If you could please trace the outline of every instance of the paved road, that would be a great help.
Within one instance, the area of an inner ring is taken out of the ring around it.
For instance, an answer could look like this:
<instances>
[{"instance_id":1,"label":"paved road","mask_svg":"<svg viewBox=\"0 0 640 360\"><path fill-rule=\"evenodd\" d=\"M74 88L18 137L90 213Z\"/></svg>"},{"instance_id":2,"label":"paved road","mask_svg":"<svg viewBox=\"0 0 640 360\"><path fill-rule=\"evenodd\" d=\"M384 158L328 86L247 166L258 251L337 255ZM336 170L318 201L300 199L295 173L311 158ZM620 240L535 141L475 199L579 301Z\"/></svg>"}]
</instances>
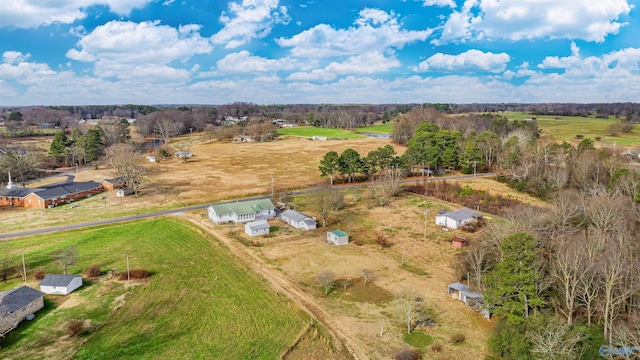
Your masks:
<instances>
[{"instance_id":1,"label":"paved road","mask_svg":"<svg viewBox=\"0 0 640 360\"><path fill-rule=\"evenodd\" d=\"M195 210L205 209L209 204L198 205L167 210L150 213L103 220L89 222L70 225L60 226L40 229L22 232L4 234L0 234L0 240L3 240L18 237L35 235L68 230L111 224L141 219L174 214ZM475 175L457 175L459 176L441 177L436 177L428 178L432 181L449 180L456 180L472 178ZM368 183L358 183L356 184L346 185L340 186L341 189L352 188L369 185ZM408 183L424 181L424 177L406 179L402 183ZM314 191L313 189L294 191L290 194L297 195ZM479 177L490 177L495 176L495 173L484 173L476 175ZM270 196L257 196L259 197L246 198L242 200L255 199L259 199L270 198ZM223 202L224 203L232 203L236 200Z\"/></svg>"}]
</instances>

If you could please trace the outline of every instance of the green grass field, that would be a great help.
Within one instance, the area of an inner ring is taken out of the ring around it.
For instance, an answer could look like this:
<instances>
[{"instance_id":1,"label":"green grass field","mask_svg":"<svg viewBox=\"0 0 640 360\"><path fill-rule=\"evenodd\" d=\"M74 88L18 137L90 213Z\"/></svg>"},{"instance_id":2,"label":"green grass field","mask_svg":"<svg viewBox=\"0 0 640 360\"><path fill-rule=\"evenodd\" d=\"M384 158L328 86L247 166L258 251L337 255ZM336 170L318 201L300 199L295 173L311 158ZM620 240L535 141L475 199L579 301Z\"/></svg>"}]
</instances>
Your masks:
<instances>
[{"instance_id":1,"label":"green grass field","mask_svg":"<svg viewBox=\"0 0 640 360\"><path fill-rule=\"evenodd\" d=\"M542 137L550 140L563 141L568 141L576 139L576 135L583 135L584 137L593 139L598 136L602 138L601 143L611 144L615 143L619 145L640 145L640 130L637 124L632 132L628 134L624 134L614 137L608 135L607 128L610 124L620 122L620 119L611 118L605 119L590 117L562 116L533 115L521 113L506 112L501 114L511 120L522 120L529 117L535 117L540 128L544 131Z\"/></svg>"},{"instance_id":2,"label":"green grass field","mask_svg":"<svg viewBox=\"0 0 640 360\"><path fill-rule=\"evenodd\" d=\"M282 136L297 136L304 137L321 136L325 136L328 138L338 138L342 139L347 138L349 139L364 138L367 136L356 133L340 129L319 128L315 127L305 126L304 127L300 127L284 128L278 129L278 134Z\"/></svg>"},{"instance_id":3,"label":"green grass field","mask_svg":"<svg viewBox=\"0 0 640 360\"><path fill-rule=\"evenodd\" d=\"M70 268L70 273L78 273L91 264L98 264L103 270L115 268L120 272L126 270L124 253L128 253L131 267L149 270L154 274L146 285L125 288L124 283L104 280L76 291L77 303L71 306L55 306L56 297L47 300L47 309L38 313L34 321L23 323L5 339L0 340L3 358L10 359L26 358L33 359L65 358L84 359L178 359L186 358L215 359L276 359L293 341L305 323L295 306L266 287L260 279L238 264L225 247L194 226L175 218L161 218L152 220L0 242L0 253L12 253L19 263L19 250L24 250L31 271L42 266L49 272L61 272L50 256L57 249L74 246L78 249L79 261ZM65 335L64 326L71 319L90 320L93 332L62 346L58 344ZM117 311L112 312L114 299L126 293L126 302ZM21 281L15 278L0 284L0 291L19 285ZM74 356L73 349L78 346L79 350Z\"/></svg>"},{"instance_id":4,"label":"green grass field","mask_svg":"<svg viewBox=\"0 0 640 360\"><path fill-rule=\"evenodd\" d=\"M392 132L392 124L393 123L389 122L384 124L379 124L370 126L362 127L355 129L359 132L377 133L386 134L391 134Z\"/></svg>"}]
</instances>

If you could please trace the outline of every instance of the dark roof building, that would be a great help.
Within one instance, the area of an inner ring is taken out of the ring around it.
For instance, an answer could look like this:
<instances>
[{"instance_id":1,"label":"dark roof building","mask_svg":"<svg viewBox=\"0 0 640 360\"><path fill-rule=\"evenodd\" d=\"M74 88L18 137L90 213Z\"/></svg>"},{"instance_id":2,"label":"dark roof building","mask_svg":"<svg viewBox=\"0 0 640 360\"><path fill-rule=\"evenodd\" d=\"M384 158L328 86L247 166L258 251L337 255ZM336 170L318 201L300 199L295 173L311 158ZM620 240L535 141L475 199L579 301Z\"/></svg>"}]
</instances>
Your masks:
<instances>
[{"instance_id":1,"label":"dark roof building","mask_svg":"<svg viewBox=\"0 0 640 360\"><path fill-rule=\"evenodd\" d=\"M21 286L21 287L0 293L0 318L10 313L14 313L28 305L39 298L44 297L45 293L42 292L27 286Z\"/></svg>"}]
</instances>

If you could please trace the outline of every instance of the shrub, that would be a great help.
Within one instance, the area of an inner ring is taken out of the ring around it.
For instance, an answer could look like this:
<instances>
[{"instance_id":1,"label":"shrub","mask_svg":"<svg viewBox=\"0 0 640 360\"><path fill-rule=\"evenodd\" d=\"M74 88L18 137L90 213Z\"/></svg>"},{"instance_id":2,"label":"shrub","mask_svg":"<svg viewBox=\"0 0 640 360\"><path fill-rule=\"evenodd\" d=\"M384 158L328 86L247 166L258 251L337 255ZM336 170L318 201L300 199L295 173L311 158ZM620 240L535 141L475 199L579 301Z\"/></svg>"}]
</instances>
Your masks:
<instances>
[{"instance_id":1,"label":"shrub","mask_svg":"<svg viewBox=\"0 0 640 360\"><path fill-rule=\"evenodd\" d=\"M81 335L84 331L84 322L80 320L72 320L68 322L66 326L66 330L69 336L73 337L77 337Z\"/></svg>"},{"instance_id":2,"label":"shrub","mask_svg":"<svg viewBox=\"0 0 640 360\"><path fill-rule=\"evenodd\" d=\"M38 281L43 280L46 275L46 273L44 269L43 268L39 268L35 270L33 274L34 279Z\"/></svg>"},{"instance_id":3,"label":"shrub","mask_svg":"<svg viewBox=\"0 0 640 360\"><path fill-rule=\"evenodd\" d=\"M90 265L85 271L85 275L89 278L95 278L100 276L101 275L101 271L99 267L96 265Z\"/></svg>"},{"instance_id":4,"label":"shrub","mask_svg":"<svg viewBox=\"0 0 640 360\"><path fill-rule=\"evenodd\" d=\"M436 353L442 351L442 344L438 342L437 342L430 346L431 351Z\"/></svg>"},{"instance_id":5,"label":"shrub","mask_svg":"<svg viewBox=\"0 0 640 360\"><path fill-rule=\"evenodd\" d=\"M462 343L464 342L466 338L464 334L460 333L456 333L451 336L450 341L453 344L457 344Z\"/></svg>"},{"instance_id":6,"label":"shrub","mask_svg":"<svg viewBox=\"0 0 640 360\"><path fill-rule=\"evenodd\" d=\"M419 350L415 348L406 346L398 350L394 356L394 360L418 360L422 358L422 356Z\"/></svg>"},{"instance_id":7,"label":"shrub","mask_svg":"<svg viewBox=\"0 0 640 360\"><path fill-rule=\"evenodd\" d=\"M127 280L129 275L131 279L148 279L151 275L152 274L148 271L143 269L131 269L128 274L126 271L119 274L118 280Z\"/></svg>"}]
</instances>

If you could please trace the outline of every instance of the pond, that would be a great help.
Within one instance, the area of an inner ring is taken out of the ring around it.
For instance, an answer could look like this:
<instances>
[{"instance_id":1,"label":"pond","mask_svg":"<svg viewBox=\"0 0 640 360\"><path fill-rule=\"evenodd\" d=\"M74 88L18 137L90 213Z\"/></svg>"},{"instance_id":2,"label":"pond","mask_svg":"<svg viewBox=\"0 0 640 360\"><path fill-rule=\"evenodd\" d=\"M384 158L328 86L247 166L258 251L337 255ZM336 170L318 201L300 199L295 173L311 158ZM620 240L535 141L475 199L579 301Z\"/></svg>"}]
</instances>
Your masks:
<instances>
[{"instance_id":1,"label":"pond","mask_svg":"<svg viewBox=\"0 0 640 360\"><path fill-rule=\"evenodd\" d=\"M371 137L378 138L387 139L391 138L391 134L379 133L360 132L359 134L360 134Z\"/></svg>"}]
</instances>

